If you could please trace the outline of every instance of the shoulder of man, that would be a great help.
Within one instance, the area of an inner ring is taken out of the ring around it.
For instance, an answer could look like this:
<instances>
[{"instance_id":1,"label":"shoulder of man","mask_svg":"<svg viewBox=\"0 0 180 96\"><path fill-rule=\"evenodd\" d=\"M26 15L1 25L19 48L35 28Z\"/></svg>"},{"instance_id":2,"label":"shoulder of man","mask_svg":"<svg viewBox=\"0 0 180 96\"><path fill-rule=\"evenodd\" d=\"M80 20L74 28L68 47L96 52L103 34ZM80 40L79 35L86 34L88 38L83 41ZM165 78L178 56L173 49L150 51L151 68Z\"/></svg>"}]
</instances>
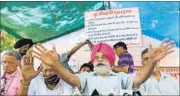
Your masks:
<instances>
[{"instance_id":1,"label":"shoulder of man","mask_svg":"<svg viewBox=\"0 0 180 96\"><path fill-rule=\"evenodd\" d=\"M122 58L125 57L132 58L132 55L130 53L126 52L124 53L123 53L118 57Z\"/></svg>"}]
</instances>

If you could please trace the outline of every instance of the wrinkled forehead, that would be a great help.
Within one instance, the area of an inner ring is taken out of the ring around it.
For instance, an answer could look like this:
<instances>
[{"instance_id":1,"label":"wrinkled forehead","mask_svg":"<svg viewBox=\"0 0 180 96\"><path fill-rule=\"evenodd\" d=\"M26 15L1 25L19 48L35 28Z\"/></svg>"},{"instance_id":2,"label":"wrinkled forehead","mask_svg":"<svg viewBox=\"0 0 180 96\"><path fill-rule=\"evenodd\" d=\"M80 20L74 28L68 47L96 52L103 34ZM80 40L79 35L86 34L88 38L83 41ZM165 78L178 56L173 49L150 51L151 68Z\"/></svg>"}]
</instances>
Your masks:
<instances>
[{"instance_id":1,"label":"wrinkled forehead","mask_svg":"<svg viewBox=\"0 0 180 96\"><path fill-rule=\"evenodd\" d=\"M103 52L98 52L94 55L100 57L105 56Z\"/></svg>"},{"instance_id":2,"label":"wrinkled forehead","mask_svg":"<svg viewBox=\"0 0 180 96\"><path fill-rule=\"evenodd\" d=\"M2 55L2 60L7 61L17 61L16 57L15 56L5 55L3 57Z\"/></svg>"},{"instance_id":3,"label":"wrinkled forehead","mask_svg":"<svg viewBox=\"0 0 180 96\"><path fill-rule=\"evenodd\" d=\"M104 62L109 62L109 60L107 56L101 52L97 52L94 58L94 61L99 62L99 61ZM94 62L93 61L93 63L94 63Z\"/></svg>"}]
</instances>

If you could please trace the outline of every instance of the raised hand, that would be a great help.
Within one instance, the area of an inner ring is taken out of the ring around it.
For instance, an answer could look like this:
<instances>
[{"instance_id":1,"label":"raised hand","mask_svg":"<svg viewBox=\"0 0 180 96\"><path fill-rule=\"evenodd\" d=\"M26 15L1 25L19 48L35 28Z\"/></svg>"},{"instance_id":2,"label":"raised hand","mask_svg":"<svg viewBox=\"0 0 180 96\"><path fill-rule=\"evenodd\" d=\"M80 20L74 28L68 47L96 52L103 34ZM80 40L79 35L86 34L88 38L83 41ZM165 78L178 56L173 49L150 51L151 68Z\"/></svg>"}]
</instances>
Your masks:
<instances>
[{"instance_id":1,"label":"raised hand","mask_svg":"<svg viewBox=\"0 0 180 96\"><path fill-rule=\"evenodd\" d=\"M91 41L87 39L85 40L85 44L88 44L91 50L92 50L93 45Z\"/></svg>"},{"instance_id":2,"label":"raised hand","mask_svg":"<svg viewBox=\"0 0 180 96\"><path fill-rule=\"evenodd\" d=\"M87 38L84 42L86 44L88 44L90 42Z\"/></svg>"},{"instance_id":3,"label":"raised hand","mask_svg":"<svg viewBox=\"0 0 180 96\"><path fill-rule=\"evenodd\" d=\"M88 39L87 39L84 41L88 44L92 44L92 42Z\"/></svg>"},{"instance_id":4,"label":"raised hand","mask_svg":"<svg viewBox=\"0 0 180 96\"><path fill-rule=\"evenodd\" d=\"M167 37L166 39L164 39L160 45L158 46L160 47L154 48L153 49L151 44L150 44L148 52L150 56L153 60L153 63L155 63L159 61L165 57L166 56L174 51L173 49L175 46L174 42L172 41L168 42L168 41Z\"/></svg>"},{"instance_id":5,"label":"raised hand","mask_svg":"<svg viewBox=\"0 0 180 96\"><path fill-rule=\"evenodd\" d=\"M42 69L42 64L40 67L37 71L34 70L33 63L32 51L30 48L30 51L28 51L27 55L23 56L22 63L21 61L22 65L20 65L20 69L22 76L23 80L30 81L34 78L40 73Z\"/></svg>"},{"instance_id":6,"label":"raised hand","mask_svg":"<svg viewBox=\"0 0 180 96\"><path fill-rule=\"evenodd\" d=\"M35 57L41 60L42 60L43 63L53 67L55 67L53 66L59 63L59 57L56 51L55 46L54 44L53 49L54 50L48 50L40 44L36 44L38 45L35 45L36 50L33 50L34 54L35 52Z\"/></svg>"}]
</instances>

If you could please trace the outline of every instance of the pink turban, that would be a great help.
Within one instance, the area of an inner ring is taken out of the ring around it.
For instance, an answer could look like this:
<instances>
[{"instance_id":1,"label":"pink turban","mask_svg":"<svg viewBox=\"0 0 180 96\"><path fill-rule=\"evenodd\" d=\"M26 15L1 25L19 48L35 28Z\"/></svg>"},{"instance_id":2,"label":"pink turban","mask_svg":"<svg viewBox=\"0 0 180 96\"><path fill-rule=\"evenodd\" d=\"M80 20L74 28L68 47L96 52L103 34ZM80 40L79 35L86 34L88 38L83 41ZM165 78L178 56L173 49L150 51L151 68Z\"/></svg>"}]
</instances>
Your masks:
<instances>
[{"instance_id":1,"label":"pink turban","mask_svg":"<svg viewBox=\"0 0 180 96\"><path fill-rule=\"evenodd\" d=\"M113 66L114 64L115 58L115 54L113 49L112 48L112 47L105 43L99 43L96 45L94 45L91 53L91 62L95 61L94 60L94 58L97 52L102 52L106 57L109 61L110 62L110 66Z\"/></svg>"}]
</instances>

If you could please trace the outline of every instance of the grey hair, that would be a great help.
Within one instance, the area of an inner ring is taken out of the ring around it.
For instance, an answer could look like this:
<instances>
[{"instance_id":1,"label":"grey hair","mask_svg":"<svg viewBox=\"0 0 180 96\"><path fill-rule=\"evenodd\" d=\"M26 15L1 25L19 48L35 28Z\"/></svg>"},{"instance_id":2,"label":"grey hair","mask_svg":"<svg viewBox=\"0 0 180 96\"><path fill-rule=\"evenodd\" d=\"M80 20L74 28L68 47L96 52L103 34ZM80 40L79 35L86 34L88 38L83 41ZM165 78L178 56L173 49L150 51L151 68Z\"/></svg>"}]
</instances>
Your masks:
<instances>
[{"instance_id":1,"label":"grey hair","mask_svg":"<svg viewBox=\"0 0 180 96\"><path fill-rule=\"evenodd\" d=\"M17 60L21 60L22 56L21 56L20 52L13 50L7 50L9 51L5 51L2 55L2 57L6 55L11 56L17 57L16 58Z\"/></svg>"}]
</instances>

